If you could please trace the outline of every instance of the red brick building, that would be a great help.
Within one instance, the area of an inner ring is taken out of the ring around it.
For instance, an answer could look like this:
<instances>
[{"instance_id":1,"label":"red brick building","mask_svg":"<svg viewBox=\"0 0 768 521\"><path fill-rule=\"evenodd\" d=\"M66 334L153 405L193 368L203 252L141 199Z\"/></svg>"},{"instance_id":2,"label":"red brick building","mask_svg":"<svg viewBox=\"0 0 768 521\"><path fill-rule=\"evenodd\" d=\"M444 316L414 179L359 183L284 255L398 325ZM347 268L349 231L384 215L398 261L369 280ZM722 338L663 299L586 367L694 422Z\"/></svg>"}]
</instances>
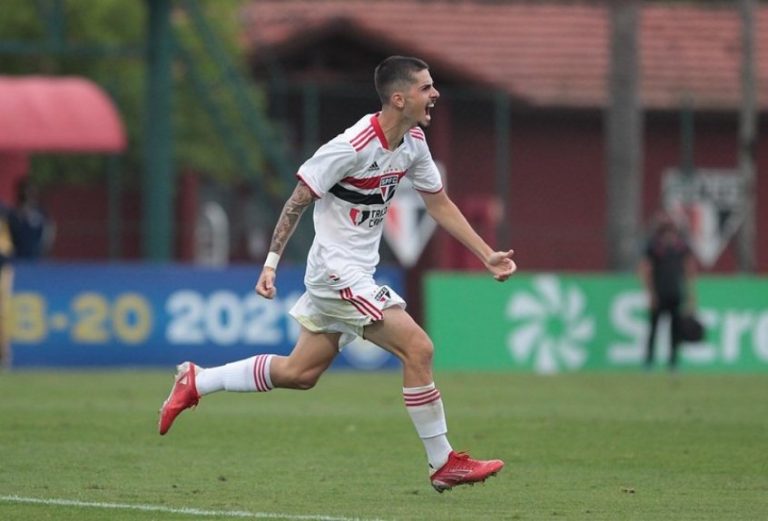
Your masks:
<instances>
[{"instance_id":1,"label":"red brick building","mask_svg":"<svg viewBox=\"0 0 768 521\"><path fill-rule=\"evenodd\" d=\"M529 270L604 270L608 267L606 236L606 162L603 130L609 60L610 14L605 3L425 1L330 1L258 0L242 11L245 43L250 48L253 77L269 87L272 115L282 123L298 154L306 155L367 111L376 111L378 104L372 85L372 66L389 54L417 55L428 62L442 96L427 134L434 157L446 166L450 194L481 229L492 238L500 233L502 246L516 248L520 267ZM661 177L666 169L680 165L685 146L693 145L692 162L698 168L735 169L738 163L738 114L740 99L740 19L734 5L645 4L639 14L640 95L644 113L643 184L642 216L647 219L661 203ZM757 235L758 270L768 272L768 120L768 8L760 7L755 24L759 113L756 155ZM433 240L418 267L461 267L470 263L446 237L439 235ZM686 102L693 107L693 141L684 144L681 111ZM719 272L737 268L732 240L713 268ZM503 206L504 222L495 222L499 201Z\"/></svg>"}]
</instances>

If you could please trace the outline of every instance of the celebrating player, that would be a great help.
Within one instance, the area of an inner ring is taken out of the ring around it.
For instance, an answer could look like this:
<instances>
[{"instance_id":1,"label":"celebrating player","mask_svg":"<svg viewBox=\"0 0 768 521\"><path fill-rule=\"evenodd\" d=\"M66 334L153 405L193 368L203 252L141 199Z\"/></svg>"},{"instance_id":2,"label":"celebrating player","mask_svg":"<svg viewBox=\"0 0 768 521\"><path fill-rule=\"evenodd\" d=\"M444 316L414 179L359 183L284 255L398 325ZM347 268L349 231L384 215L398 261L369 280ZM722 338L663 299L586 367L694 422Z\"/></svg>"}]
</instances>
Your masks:
<instances>
[{"instance_id":1,"label":"celebrating player","mask_svg":"<svg viewBox=\"0 0 768 521\"><path fill-rule=\"evenodd\" d=\"M274 298L277 263L304 210L314 202L315 237L307 258L305 292L289 313L302 325L298 341L289 356L263 354L215 368L202 368L189 361L179 366L174 385L160 411L159 432L165 435L180 412L197 404L201 396L221 390L266 392L275 388L312 389L343 346L359 335L396 355L402 363L404 404L424 445L430 469L431 484L439 493L458 485L482 481L503 469L502 460L477 460L453 450L447 438L447 426L441 396L434 383L432 370L433 344L425 332L405 310L405 301L393 290L374 281L384 217L401 178L407 176L422 196L431 217L481 259L495 279L503 282L516 270L511 251L495 251L476 233L446 193L421 128L431 125L431 113L440 95L433 82L427 64L418 58L391 56L377 66L373 79L383 107L379 113L367 115L323 146L299 168L297 185L284 207L275 228L268 256L255 288L264 298Z\"/></svg>"}]
</instances>

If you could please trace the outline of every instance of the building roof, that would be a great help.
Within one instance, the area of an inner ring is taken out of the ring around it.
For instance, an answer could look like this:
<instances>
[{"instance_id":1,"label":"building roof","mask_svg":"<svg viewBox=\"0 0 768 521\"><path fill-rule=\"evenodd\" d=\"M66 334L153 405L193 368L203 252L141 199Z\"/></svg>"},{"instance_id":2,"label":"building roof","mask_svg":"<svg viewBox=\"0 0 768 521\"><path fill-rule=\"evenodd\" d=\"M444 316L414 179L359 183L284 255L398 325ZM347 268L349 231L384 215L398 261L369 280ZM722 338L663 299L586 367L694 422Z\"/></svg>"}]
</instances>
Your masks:
<instances>
[{"instance_id":1,"label":"building roof","mask_svg":"<svg viewBox=\"0 0 768 521\"><path fill-rule=\"evenodd\" d=\"M56 151L79 152L117 152L125 149L127 140L120 117L110 98L94 82L78 77L54 77L32 76L16 77L0 76L0 151L31 152L51 152Z\"/></svg>"},{"instance_id":2,"label":"building roof","mask_svg":"<svg viewBox=\"0 0 768 521\"><path fill-rule=\"evenodd\" d=\"M341 28L362 44L371 42L420 57L473 83L499 87L527 103L538 106L599 107L606 105L611 13L605 3L502 2L498 3L461 0L403 0L381 1L358 0L256 0L243 10L247 43L255 56L279 55L279 51L295 53L317 43L318 36ZM644 4L640 11L640 52L641 72L640 95L645 107L662 109L679 107L683 99L690 99L696 108L732 109L740 103L741 26L738 8L721 4L705 6L688 4ZM758 85L768 86L768 7L759 7L754 29ZM768 107L768 87L757 90L760 107Z\"/></svg>"}]
</instances>

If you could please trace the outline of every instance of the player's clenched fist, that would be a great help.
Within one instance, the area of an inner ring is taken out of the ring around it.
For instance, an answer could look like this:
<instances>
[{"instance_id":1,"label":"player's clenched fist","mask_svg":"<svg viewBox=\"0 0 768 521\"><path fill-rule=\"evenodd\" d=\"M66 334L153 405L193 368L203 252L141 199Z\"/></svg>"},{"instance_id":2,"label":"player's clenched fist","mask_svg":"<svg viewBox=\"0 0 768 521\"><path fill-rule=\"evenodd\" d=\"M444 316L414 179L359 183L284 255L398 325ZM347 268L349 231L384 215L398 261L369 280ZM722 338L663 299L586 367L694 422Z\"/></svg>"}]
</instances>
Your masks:
<instances>
[{"instance_id":1,"label":"player's clenched fist","mask_svg":"<svg viewBox=\"0 0 768 521\"><path fill-rule=\"evenodd\" d=\"M275 276L275 270L266 266L262 271L255 287L258 294L266 298L271 299L276 295L276 288L274 284Z\"/></svg>"}]
</instances>

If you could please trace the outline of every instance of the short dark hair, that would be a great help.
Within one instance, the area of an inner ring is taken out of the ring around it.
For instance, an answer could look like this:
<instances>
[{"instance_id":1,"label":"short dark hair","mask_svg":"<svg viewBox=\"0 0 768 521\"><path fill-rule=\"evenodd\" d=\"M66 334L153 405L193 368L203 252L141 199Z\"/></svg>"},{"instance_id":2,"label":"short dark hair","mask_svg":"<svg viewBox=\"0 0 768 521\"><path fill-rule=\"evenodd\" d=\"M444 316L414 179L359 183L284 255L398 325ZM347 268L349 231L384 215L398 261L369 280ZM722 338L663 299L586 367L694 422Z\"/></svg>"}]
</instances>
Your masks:
<instances>
[{"instance_id":1,"label":"short dark hair","mask_svg":"<svg viewBox=\"0 0 768 521\"><path fill-rule=\"evenodd\" d=\"M422 70L429 69L428 64L422 60L414 57L394 56L390 56L381 62L376 68L374 74L374 84L382 104L386 104L392 94L397 88L401 88L413 82L413 74Z\"/></svg>"}]
</instances>

